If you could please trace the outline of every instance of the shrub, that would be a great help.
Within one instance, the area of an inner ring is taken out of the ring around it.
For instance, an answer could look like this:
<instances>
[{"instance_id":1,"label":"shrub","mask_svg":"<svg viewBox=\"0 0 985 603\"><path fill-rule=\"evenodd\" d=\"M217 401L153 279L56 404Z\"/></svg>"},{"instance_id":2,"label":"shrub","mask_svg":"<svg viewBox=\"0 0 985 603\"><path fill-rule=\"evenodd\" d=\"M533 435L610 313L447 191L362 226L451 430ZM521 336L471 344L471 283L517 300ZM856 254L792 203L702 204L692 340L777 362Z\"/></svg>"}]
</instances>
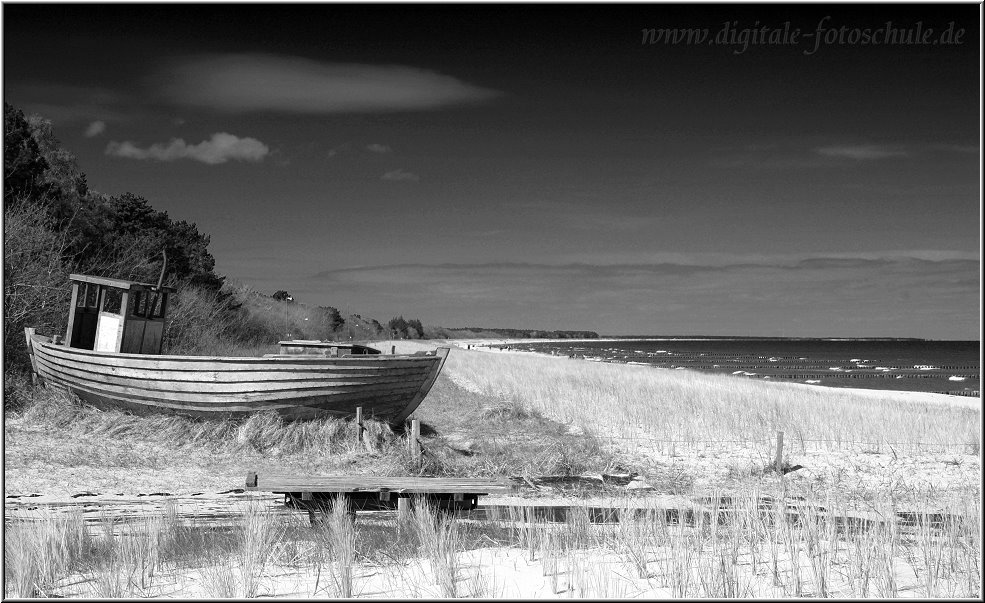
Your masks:
<instances>
[{"instance_id":1,"label":"shrub","mask_svg":"<svg viewBox=\"0 0 985 603\"><path fill-rule=\"evenodd\" d=\"M4 355L5 370L12 365L27 366L26 342L23 331L25 327L34 327L40 332L48 334L62 333L65 328L65 319L70 301L70 289L67 285L69 268L63 258L67 243L65 236L52 230L45 211L37 204L27 202L5 207L4 212Z\"/></svg>"}]
</instances>

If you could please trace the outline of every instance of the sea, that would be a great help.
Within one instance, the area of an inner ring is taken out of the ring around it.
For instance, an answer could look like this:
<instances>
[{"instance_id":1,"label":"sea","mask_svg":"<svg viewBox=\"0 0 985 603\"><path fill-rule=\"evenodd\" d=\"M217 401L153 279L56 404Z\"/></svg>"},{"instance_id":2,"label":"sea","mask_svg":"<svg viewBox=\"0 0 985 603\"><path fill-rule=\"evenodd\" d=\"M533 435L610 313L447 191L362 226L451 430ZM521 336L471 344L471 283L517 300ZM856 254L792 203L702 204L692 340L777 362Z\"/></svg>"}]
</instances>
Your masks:
<instances>
[{"instance_id":1,"label":"sea","mask_svg":"<svg viewBox=\"0 0 985 603\"><path fill-rule=\"evenodd\" d=\"M502 346L543 353L597 361L646 365L664 369L687 369L752 379L803 383L824 386L942 393L951 395L980 397L981 346L979 341L948 341L901 339L703 338L648 337L557 342L512 343Z\"/></svg>"}]
</instances>

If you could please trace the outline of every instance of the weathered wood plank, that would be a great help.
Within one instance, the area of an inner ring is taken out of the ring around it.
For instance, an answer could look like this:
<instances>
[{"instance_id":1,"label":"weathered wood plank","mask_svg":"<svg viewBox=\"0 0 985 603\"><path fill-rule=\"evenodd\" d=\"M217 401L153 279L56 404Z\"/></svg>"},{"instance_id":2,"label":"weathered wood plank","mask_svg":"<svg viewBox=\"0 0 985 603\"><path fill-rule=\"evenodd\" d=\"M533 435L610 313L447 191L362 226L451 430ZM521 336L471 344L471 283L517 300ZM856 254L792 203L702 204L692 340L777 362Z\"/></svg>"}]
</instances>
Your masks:
<instances>
[{"instance_id":1,"label":"weathered wood plank","mask_svg":"<svg viewBox=\"0 0 985 603\"><path fill-rule=\"evenodd\" d=\"M96 390L121 395L134 395L143 398L161 398L177 402L196 402L207 396L217 403L232 402L246 402L273 398L287 400L295 398L328 397L347 394L375 394L406 393L409 397L419 390L423 380L392 379L362 383L318 383L286 387L279 385L269 387L262 383L223 384L215 387L209 383L201 383L196 388L187 383L180 386L163 381L109 379L101 376L81 371L67 371L40 358L39 363L44 366L44 371L64 381L83 386L88 386Z\"/></svg>"},{"instance_id":2,"label":"weathered wood plank","mask_svg":"<svg viewBox=\"0 0 985 603\"><path fill-rule=\"evenodd\" d=\"M359 355L340 357L302 356L254 357L158 356L91 351L40 342L35 338L38 348L55 357L66 359L74 359L101 366L120 367L130 366L144 370L211 371L254 371L258 369L273 371L302 371L306 369L357 370L378 370L382 367L391 368L412 368L432 365L440 361L439 356L383 355Z\"/></svg>"},{"instance_id":3,"label":"weathered wood plank","mask_svg":"<svg viewBox=\"0 0 985 603\"><path fill-rule=\"evenodd\" d=\"M175 403L158 399L139 399L133 395L115 396L75 385L70 389L94 407L106 409L119 408L140 414L156 410L202 417L244 415L265 411L275 411L286 417L299 418L312 418L328 414L351 416L357 405L362 405L371 416L388 420L396 410L403 407L407 398L406 394L378 395L372 397L356 394L327 398L295 399L286 401L274 400L263 400L250 403L232 403L220 404L204 398L195 402ZM52 386L65 389L69 386L51 382Z\"/></svg>"},{"instance_id":4,"label":"weathered wood plank","mask_svg":"<svg viewBox=\"0 0 985 603\"><path fill-rule=\"evenodd\" d=\"M258 475L251 472L247 478L247 490L254 490L280 492L323 492L327 493L364 492L418 493L479 494L508 491L513 487L511 483L499 480L467 478L347 476L302 476L271 474Z\"/></svg>"},{"instance_id":5,"label":"weathered wood plank","mask_svg":"<svg viewBox=\"0 0 985 603\"><path fill-rule=\"evenodd\" d=\"M243 392L280 391L297 391L336 388L343 392L347 388L394 384L401 385L416 383L419 388L429 374L423 370L415 370L402 375L390 375L386 373L360 377L339 374L290 379L282 378L267 381L258 373L242 373L237 381L204 379L192 380L188 374L174 374L178 379L161 378L148 375L142 378L133 371L133 376L121 376L117 372L95 373L82 363L72 362L54 363L47 357L42 360L48 368L66 378L73 378L83 381L94 381L111 386L131 387L136 386L141 389L171 392L187 392L191 393L207 391L219 394L235 394Z\"/></svg>"},{"instance_id":6,"label":"weathered wood plank","mask_svg":"<svg viewBox=\"0 0 985 603\"><path fill-rule=\"evenodd\" d=\"M93 363L84 358L62 358L49 354L44 354L53 363L66 368L72 368L88 372L130 379L145 379L178 382L183 381L217 383L239 383L249 380L269 382L304 380L339 380L388 377L392 376L401 377L426 376L434 365L423 365L406 368L393 368L382 366L364 370L356 370L350 369L338 370L334 367L317 366L307 367L303 370L267 370L259 365L255 370L249 371L239 370L235 371L217 370L210 371L192 370L170 370L146 369L130 366L115 366L102 363Z\"/></svg>"}]
</instances>

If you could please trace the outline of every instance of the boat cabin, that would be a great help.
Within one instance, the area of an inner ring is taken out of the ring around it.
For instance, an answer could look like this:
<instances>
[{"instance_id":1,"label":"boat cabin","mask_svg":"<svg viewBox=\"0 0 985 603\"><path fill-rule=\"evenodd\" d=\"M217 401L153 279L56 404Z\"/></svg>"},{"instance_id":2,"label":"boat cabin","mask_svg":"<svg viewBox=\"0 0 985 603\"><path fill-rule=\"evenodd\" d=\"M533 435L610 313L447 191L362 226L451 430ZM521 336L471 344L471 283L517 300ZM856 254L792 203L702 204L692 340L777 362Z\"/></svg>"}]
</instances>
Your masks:
<instances>
[{"instance_id":1,"label":"boat cabin","mask_svg":"<svg viewBox=\"0 0 985 603\"><path fill-rule=\"evenodd\" d=\"M162 349L164 325L170 294L175 293L173 288L109 278L72 274L68 277L72 283L72 298L65 341L69 347L98 351L141 354L160 354Z\"/></svg>"}]
</instances>

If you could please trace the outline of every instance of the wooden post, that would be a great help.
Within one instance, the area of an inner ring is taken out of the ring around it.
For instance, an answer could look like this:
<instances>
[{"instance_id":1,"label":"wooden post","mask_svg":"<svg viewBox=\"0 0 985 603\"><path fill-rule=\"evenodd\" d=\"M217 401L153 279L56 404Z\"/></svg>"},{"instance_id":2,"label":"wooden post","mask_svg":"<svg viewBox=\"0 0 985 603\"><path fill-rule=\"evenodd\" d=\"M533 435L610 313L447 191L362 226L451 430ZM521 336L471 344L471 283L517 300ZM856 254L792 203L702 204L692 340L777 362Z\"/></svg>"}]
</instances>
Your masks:
<instances>
[{"instance_id":1,"label":"wooden post","mask_svg":"<svg viewBox=\"0 0 985 603\"><path fill-rule=\"evenodd\" d=\"M363 425L363 409L361 406L356 408L356 412L355 419L357 427L357 437L356 441L357 445L363 440L363 434L364 430Z\"/></svg>"},{"instance_id":2,"label":"wooden post","mask_svg":"<svg viewBox=\"0 0 985 603\"><path fill-rule=\"evenodd\" d=\"M400 533L409 522L411 519L411 502L409 497L405 496L400 496L397 500L397 520L398 538Z\"/></svg>"},{"instance_id":3,"label":"wooden post","mask_svg":"<svg viewBox=\"0 0 985 603\"><path fill-rule=\"evenodd\" d=\"M778 474L782 475L782 460L783 438L783 431L778 431L777 434L776 455L775 458L775 469Z\"/></svg>"},{"instance_id":4,"label":"wooden post","mask_svg":"<svg viewBox=\"0 0 985 603\"><path fill-rule=\"evenodd\" d=\"M72 291L69 312L69 317L65 337L65 346L72 346L72 340L75 323L79 291L79 282L72 282Z\"/></svg>"},{"instance_id":5,"label":"wooden post","mask_svg":"<svg viewBox=\"0 0 985 603\"><path fill-rule=\"evenodd\" d=\"M413 419L411 425L411 435L410 442L412 459L417 463L419 468L421 464L421 445L419 440L420 436L420 423L418 419Z\"/></svg>"},{"instance_id":6,"label":"wooden post","mask_svg":"<svg viewBox=\"0 0 985 603\"><path fill-rule=\"evenodd\" d=\"M30 377L32 385L37 385L37 364L32 345L32 337L35 333L35 328L30 327L26 327L25 330L26 343L32 369Z\"/></svg>"}]
</instances>

